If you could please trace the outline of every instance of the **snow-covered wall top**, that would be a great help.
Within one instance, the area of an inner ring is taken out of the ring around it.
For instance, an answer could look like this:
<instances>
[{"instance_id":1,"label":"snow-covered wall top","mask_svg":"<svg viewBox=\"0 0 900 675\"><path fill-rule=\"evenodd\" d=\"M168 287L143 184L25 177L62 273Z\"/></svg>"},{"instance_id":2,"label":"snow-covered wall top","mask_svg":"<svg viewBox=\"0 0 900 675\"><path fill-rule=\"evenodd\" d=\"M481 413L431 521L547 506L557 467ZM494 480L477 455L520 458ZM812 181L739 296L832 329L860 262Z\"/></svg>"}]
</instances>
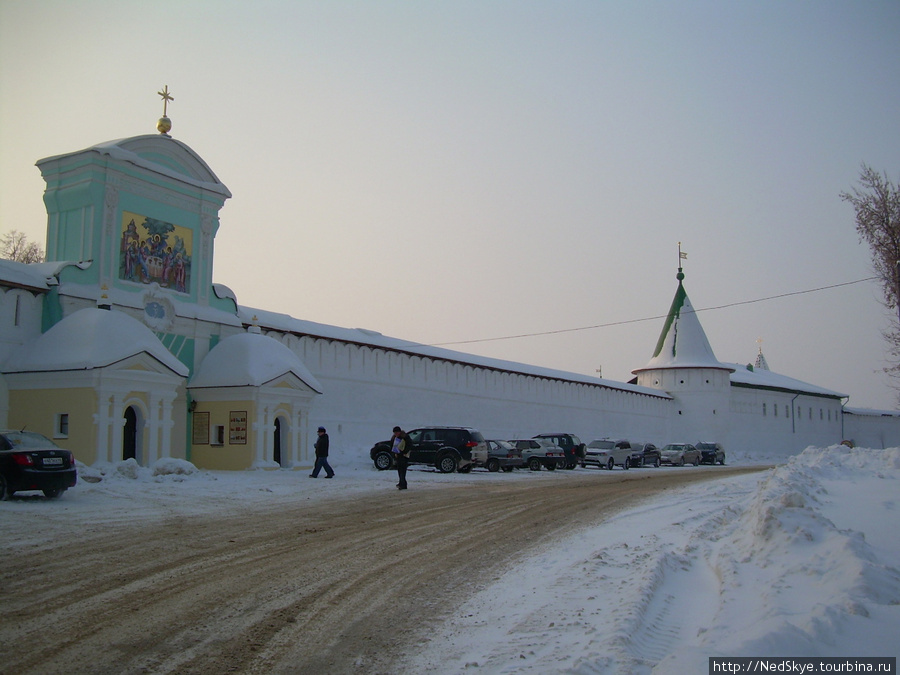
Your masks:
<instances>
[{"instance_id":1,"label":"snow-covered wall top","mask_svg":"<svg viewBox=\"0 0 900 675\"><path fill-rule=\"evenodd\" d=\"M773 389L836 398L844 398L848 395L807 383L767 370L756 369L752 370L743 365L737 364L728 364L735 370L731 375L731 381L733 385Z\"/></svg>"},{"instance_id":2,"label":"snow-covered wall top","mask_svg":"<svg viewBox=\"0 0 900 675\"><path fill-rule=\"evenodd\" d=\"M419 356L465 364L477 367L609 388L621 391L667 399L671 398L668 394L654 389L585 375L503 360L479 356L385 336L379 332L360 328L345 328L297 319L285 314L241 306L238 313L242 321L247 325L257 324L264 329L339 341L406 353Z\"/></svg>"}]
</instances>

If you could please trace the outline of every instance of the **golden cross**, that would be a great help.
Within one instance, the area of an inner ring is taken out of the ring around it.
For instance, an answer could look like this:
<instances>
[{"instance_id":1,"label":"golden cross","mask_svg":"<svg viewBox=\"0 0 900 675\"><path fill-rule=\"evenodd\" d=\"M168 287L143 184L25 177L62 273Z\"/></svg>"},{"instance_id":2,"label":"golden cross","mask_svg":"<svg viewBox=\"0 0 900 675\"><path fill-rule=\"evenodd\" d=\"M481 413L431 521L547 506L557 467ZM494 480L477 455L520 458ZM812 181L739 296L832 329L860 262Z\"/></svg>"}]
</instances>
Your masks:
<instances>
[{"instance_id":1,"label":"golden cross","mask_svg":"<svg viewBox=\"0 0 900 675\"><path fill-rule=\"evenodd\" d=\"M167 117L167 105L168 101L174 101L174 97L169 94L167 85L165 85L164 89L158 92L164 102L164 110L163 117Z\"/></svg>"}]
</instances>

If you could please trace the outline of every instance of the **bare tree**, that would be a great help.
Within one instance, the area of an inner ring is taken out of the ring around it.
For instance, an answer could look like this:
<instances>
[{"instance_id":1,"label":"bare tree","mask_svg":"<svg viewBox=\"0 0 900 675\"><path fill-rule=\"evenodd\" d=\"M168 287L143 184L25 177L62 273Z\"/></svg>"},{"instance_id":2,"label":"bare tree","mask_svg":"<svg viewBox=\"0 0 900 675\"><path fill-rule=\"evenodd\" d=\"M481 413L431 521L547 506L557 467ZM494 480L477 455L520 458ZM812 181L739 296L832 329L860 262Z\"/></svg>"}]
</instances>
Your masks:
<instances>
[{"instance_id":1,"label":"bare tree","mask_svg":"<svg viewBox=\"0 0 900 675\"><path fill-rule=\"evenodd\" d=\"M36 243L28 241L27 236L23 233L13 229L11 232L0 236L0 258L26 263L44 262L44 250Z\"/></svg>"},{"instance_id":2,"label":"bare tree","mask_svg":"<svg viewBox=\"0 0 900 675\"><path fill-rule=\"evenodd\" d=\"M866 242L870 247L874 270L881 282L885 305L890 309L900 311L900 190L888 177L886 173L882 175L863 163L860 173L859 185L850 192L842 192L839 197L853 206L856 216L856 228L861 242ZM884 334L893 358L893 364L884 370L895 377L900 377L900 318L898 323Z\"/></svg>"}]
</instances>

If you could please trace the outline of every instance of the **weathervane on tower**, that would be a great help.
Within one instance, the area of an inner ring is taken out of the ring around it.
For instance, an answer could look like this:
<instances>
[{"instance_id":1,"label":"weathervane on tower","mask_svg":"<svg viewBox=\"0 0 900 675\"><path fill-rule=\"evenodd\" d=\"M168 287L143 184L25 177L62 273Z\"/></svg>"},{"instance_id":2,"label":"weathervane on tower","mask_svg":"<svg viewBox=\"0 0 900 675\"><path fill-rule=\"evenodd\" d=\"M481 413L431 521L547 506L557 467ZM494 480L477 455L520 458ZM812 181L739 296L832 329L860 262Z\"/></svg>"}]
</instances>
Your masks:
<instances>
[{"instance_id":1,"label":"weathervane on tower","mask_svg":"<svg viewBox=\"0 0 900 675\"><path fill-rule=\"evenodd\" d=\"M163 90L159 91L158 93L162 98L164 105L164 109L163 116L158 120L157 127L158 131L162 134L168 134L172 126L171 120L167 116L167 103L170 101L174 101L174 97L169 94L167 85L165 85Z\"/></svg>"},{"instance_id":2,"label":"weathervane on tower","mask_svg":"<svg viewBox=\"0 0 900 675\"><path fill-rule=\"evenodd\" d=\"M678 273L676 276L680 283L684 278L683 270L681 261L687 259L687 253L681 251L681 243L679 240L678 245L678 256L679 260L678 267Z\"/></svg>"}]
</instances>

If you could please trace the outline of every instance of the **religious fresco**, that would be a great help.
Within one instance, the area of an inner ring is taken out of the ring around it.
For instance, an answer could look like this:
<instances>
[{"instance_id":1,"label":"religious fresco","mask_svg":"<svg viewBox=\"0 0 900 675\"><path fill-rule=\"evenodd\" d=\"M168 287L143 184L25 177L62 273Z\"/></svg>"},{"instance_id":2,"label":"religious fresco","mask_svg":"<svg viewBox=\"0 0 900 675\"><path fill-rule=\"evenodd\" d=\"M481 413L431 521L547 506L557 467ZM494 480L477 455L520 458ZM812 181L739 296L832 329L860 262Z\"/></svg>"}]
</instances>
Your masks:
<instances>
[{"instance_id":1,"label":"religious fresco","mask_svg":"<svg viewBox=\"0 0 900 675\"><path fill-rule=\"evenodd\" d=\"M128 281L145 284L157 283L160 287L167 288L183 293L188 293L190 288L192 252L192 231L187 228L123 210L120 247L119 278Z\"/></svg>"}]
</instances>

